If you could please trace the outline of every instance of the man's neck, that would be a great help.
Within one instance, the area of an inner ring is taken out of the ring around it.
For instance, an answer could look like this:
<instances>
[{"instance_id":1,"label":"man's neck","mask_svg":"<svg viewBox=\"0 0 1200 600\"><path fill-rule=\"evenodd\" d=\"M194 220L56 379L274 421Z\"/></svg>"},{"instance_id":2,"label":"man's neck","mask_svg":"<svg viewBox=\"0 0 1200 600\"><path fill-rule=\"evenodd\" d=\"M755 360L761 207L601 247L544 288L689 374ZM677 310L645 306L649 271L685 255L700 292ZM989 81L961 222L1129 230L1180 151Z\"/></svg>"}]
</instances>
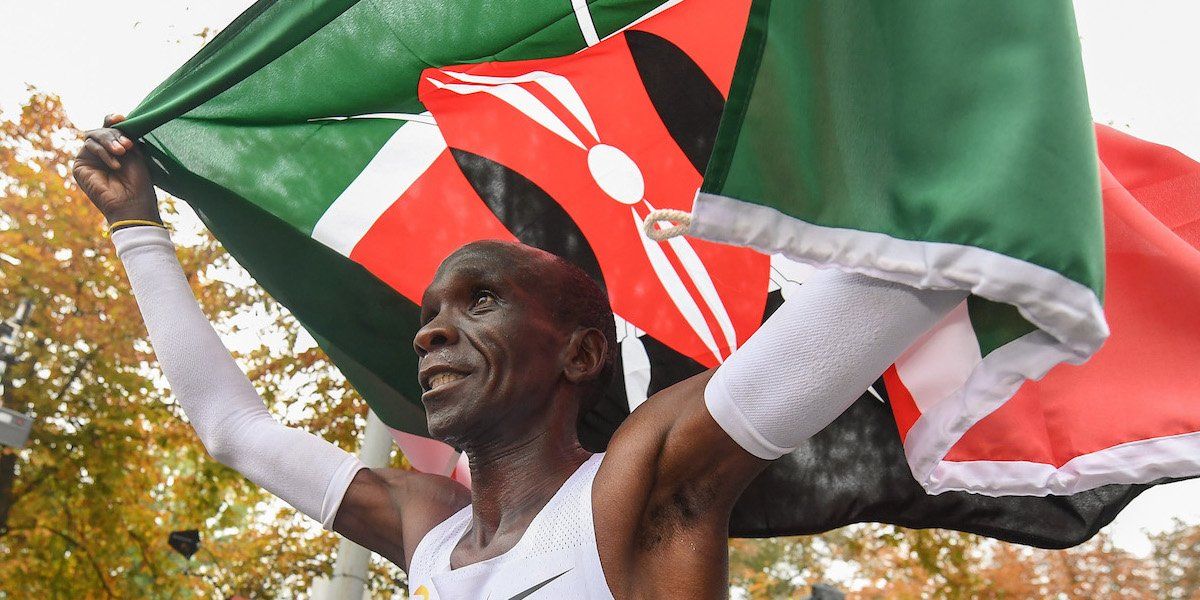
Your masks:
<instances>
[{"instance_id":1,"label":"man's neck","mask_svg":"<svg viewBox=\"0 0 1200 600\"><path fill-rule=\"evenodd\" d=\"M487 444L465 450L469 460L472 483L473 524L469 536L471 545L481 549L491 546L493 539L506 546L520 538L533 519L568 479L592 455L581 447L573 427L568 431L552 427L542 428L524 438L496 444Z\"/></svg>"}]
</instances>

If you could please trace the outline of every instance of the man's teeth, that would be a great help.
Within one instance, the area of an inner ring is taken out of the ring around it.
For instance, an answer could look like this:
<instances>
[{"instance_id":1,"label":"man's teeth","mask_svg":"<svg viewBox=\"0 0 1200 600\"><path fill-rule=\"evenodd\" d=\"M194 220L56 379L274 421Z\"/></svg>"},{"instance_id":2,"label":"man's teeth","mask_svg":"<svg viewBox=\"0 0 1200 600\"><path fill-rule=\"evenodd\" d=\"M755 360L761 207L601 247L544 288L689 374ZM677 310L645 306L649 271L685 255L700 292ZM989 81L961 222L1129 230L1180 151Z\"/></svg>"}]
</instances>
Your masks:
<instances>
[{"instance_id":1,"label":"man's teeth","mask_svg":"<svg viewBox=\"0 0 1200 600\"><path fill-rule=\"evenodd\" d=\"M465 376L459 373L447 372L439 373L430 378L429 383L430 390L436 389L441 386L463 378Z\"/></svg>"}]
</instances>

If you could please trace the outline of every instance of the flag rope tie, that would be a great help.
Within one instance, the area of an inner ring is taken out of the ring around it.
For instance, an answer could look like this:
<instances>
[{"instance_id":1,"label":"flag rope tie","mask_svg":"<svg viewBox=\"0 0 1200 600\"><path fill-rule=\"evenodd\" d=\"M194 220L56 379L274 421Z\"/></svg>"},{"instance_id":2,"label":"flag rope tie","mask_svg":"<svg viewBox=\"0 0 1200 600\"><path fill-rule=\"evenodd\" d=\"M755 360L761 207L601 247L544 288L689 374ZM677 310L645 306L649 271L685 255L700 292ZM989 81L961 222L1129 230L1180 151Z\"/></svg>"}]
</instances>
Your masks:
<instances>
[{"instance_id":1,"label":"flag rope tie","mask_svg":"<svg viewBox=\"0 0 1200 600\"><path fill-rule=\"evenodd\" d=\"M656 209L649 213L643 225L644 232L649 239L656 241L663 241L687 233L692 222L692 214L686 211L675 209ZM675 224L665 228L659 228L655 225L663 222Z\"/></svg>"}]
</instances>

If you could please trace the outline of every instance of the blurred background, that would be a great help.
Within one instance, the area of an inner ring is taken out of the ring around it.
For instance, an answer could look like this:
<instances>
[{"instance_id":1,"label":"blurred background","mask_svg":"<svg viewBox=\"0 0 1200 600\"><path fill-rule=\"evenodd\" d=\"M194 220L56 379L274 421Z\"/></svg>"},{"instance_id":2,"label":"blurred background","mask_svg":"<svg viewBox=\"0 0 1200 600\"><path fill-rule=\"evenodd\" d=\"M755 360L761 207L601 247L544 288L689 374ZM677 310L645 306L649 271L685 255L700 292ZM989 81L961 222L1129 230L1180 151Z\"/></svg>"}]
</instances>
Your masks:
<instances>
[{"instance_id":1,"label":"blurred background","mask_svg":"<svg viewBox=\"0 0 1200 600\"><path fill-rule=\"evenodd\" d=\"M338 539L207 457L164 385L118 261L101 232L102 220L70 182L68 165L80 130L99 126L104 114L128 111L249 4L249 0L172 1L114 0L108 2L0 0L0 322L0 389L0 558L0 598L307 598L316 579L330 575ZM1153 487L1091 541L1068 551L1036 550L954 532L861 524L814 537L731 541L731 594L736 598L799 598L820 581L857 598L1200 598L1200 481ZM269 299L205 231L183 203L163 199L183 263L202 305L277 416L355 452L366 418L366 406L285 310ZM1192 0L1079 0L1076 9L1094 119L1200 159L1200 81L1194 75L1200 51L1200 4ZM366 582L371 597L403 597L404 573L376 559ZM195 529L198 546L187 533L168 544L169 534ZM404 457L394 452L393 465L405 466Z\"/></svg>"}]
</instances>

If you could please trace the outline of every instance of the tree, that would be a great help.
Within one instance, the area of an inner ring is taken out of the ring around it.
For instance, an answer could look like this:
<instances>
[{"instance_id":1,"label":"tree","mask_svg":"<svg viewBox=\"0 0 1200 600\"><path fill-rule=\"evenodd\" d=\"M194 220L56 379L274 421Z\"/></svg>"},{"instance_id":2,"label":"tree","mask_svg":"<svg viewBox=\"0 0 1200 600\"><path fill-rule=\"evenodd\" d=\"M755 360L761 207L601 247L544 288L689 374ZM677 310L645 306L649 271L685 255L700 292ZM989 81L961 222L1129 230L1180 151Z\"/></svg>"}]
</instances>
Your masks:
<instances>
[{"instance_id":1,"label":"tree","mask_svg":"<svg viewBox=\"0 0 1200 600\"><path fill-rule=\"evenodd\" d=\"M963 533L943 530L911 530L887 525L861 524L816 536L776 539L731 541L731 589L749 598L796 598L813 583L832 580L852 598L867 599L1051 598L1140 599L1200 598L1196 591L1200 575L1200 527L1182 528L1154 537L1155 555L1144 560L1116 547L1104 532L1075 548L1058 551L1030 548Z\"/></svg>"},{"instance_id":2,"label":"tree","mask_svg":"<svg viewBox=\"0 0 1200 600\"><path fill-rule=\"evenodd\" d=\"M811 584L823 581L827 578L829 568L833 560L834 549L830 542L836 539L838 532L819 536L805 536L790 538L771 538L758 540L738 539L730 540L730 558L729 567L731 588L751 598L769 598L773 599L794 598Z\"/></svg>"},{"instance_id":3,"label":"tree","mask_svg":"<svg viewBox=\"0 0 1200 600\"><path fill-rule=\"evenodd\" d=\"M296 597L308 589L313 577L330 573L336 539L207 456L158 373L139 315L113 247L100 236L103 221L69 180L68 165L78 132L66 118L56 97L36 94L12 121L0 121L0 315L10 315L19 297L34 299L37 309L26 329L24 359L7 373L2 400L7 407L34 414L38 422L25 450L0 450L0 598L79 598ZM1151 598L1200 600L1200 526L1180 527L1153 537L1154 554L1144 561L1114 547L1104 535L1070 551L1042 551L951 531L916 531L881 525L856 525L818 536L730 541L731 590L748 598L802 598L811 584L829 580L859 598ZM204 310L226 335L251 344L239 358L274 414L353 451L366 406L290 315L250 280L211 237L198 230L176 233L180 259ZM189 565L165 544L170 530L200 528L203 548ZM376 560L368 585L373 592L392 595L402 586L403 576L396 567ZM168 200L163 215L176 225L188 222Z\"/></svg>"},{"instance_id":4,"label":"tree","mask_svg":"<svg viewBox=\"0 0 1200 600\"><path fill-rule=\"evenodd\" d=\"M1155 571L1157 596L1164 599L1200 600L1200 525L1187 525L1176 519L1175 527L1150 537L1153 548L1152 559Z\"/></svg>"},{"instance_id":5,"label":"tree","mask_svg":"<svg viewBox=\"0 0 1200 600\"><path fill-rule=\"evenodd\" d=\"M35 415L36 424L26 449L0 451L0 519L0 586L0 598L77 598L110 597L165 598L292 595L307 589L312 578L330 572L335 539L206 455L159 374L124 273L110 243L101 236L103 220L69 179L69 163L79 135L54 96L34 94L17 116L0 122L0 315L10 314L19 298L31 298L37 307L24 333L24 359L8 371L2 401L6 407ZM275 414L353 451L366 407L290 316L253 284L210 236L198 231L177 237L180 259L206 314L237 339L263 339L240 358ZM202 548L189 565L165 544L169 531L191 528L202 530ZM394 589L399 570L378 567L371 582L374 589ZM168 200L163 212L169 223L185 221Z\"/></svg>"}]
</instances>

